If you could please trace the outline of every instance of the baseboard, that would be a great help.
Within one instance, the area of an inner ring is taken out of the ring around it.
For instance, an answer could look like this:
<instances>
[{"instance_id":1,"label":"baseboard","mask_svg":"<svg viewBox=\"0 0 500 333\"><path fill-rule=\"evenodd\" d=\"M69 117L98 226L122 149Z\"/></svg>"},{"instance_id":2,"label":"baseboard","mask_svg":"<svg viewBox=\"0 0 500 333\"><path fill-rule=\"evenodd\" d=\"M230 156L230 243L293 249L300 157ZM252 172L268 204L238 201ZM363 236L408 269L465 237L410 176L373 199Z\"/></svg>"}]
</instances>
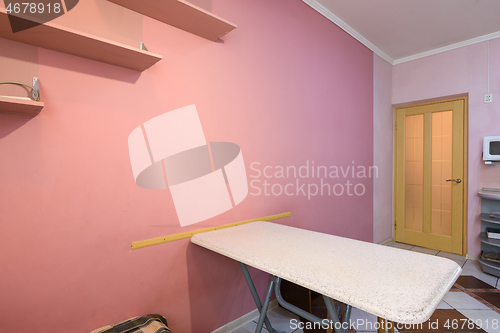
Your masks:
<instances>
[{"instance_id":1,"label":"baseboard","mask_svg":"<svg viewBox=\"0 0 500 333\"><path fill-rule=\"evenodd\" d=\"M256 309L244 315L225 325L211 332L212 333L228 333L242 326L243 326L254 319L255 317L259 316L259 311ZM268 312L274 309L279 306L279 305L277 300L273 300L272 302L271 300L269 307Z\"/></svg>"},{"instance_id":2,"label":"baseboard","mask_svg":"<svg viewBox=\"0 0 500 333\"><path fill-rule=\"evenodd\" d=\"M391 238L379 244L382 245L387 245L395 241L393 240L395 239Z\"/></svg>"}]
</instances>

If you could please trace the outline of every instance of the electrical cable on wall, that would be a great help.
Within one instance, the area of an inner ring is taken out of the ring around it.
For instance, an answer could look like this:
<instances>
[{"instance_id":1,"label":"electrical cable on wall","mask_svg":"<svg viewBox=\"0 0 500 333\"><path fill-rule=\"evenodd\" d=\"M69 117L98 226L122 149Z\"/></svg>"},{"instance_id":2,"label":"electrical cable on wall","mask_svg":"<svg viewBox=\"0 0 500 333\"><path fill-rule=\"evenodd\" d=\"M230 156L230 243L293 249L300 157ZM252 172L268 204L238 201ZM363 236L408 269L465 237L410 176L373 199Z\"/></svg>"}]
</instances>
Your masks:
<instances>
[{"instance_id":1,"label":"electrical cable on wall","mask_svg":"<svg viewBox=\"0 0 500 333\"><path fill-rule=\"evenodd\" d=\"M487 44L487 94L484 95L484 103L491 103L493 98L492 94L490 92L490 42L488 39Z\"/></svg>"},{"instance_id":2,"label":"electrical cable on wall","mask_svg":"<svg viewBox=\"0 0 500 333\"><path fill-rule=\"evenodd\" d=\"M34 92L36 93L35 101L40 101L40 95L37 89L32 86L21 82L9 81L0 81L0 84L8 84L19 85L24 86L29 88Z\"/></svg>"},{"instance_id":3,"label":"electrical cable on wall","mask_svg":"<svg viewBox=\"0 0 500 333\"><path fill-rule=\"evenodd\" d=\"M488 86L487 93L490 94L490 42L488 39L487 44L487 72L488 70L487 77L488 83L487 88Z\"/></svg>"}]
</instances>

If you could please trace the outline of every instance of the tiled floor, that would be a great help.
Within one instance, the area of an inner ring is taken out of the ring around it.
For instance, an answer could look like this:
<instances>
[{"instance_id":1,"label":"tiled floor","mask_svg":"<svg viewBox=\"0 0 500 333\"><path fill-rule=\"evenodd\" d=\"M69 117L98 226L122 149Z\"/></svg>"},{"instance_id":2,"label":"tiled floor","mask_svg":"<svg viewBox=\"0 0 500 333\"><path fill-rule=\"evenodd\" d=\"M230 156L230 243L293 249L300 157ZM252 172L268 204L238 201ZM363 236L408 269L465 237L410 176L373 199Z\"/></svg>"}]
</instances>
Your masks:
<instances>
[{"instance_id":1,"label":"tiled floor","mask_svg":"<svg viewBox=\"0 0 500 333\"><path fill-rule=\"evenodd\" d=\"M403 333L426 333L459 332L463 333L476 332L483 332L500 333L500 287L498 278L482 272L477 261L466 259L462 256L399 243L390 243L389 246L445 257L455 261L463 268L462 275L452 289L445 297L429 321L419 326L408 326L400 325L396 326L396 331ZM326 332L325 330L303 330L298 327L298 317L279 306L268 314L270 320L274 328L280 332L293 333ZM351 322L360 324L355 326L356 332L376 332L374 325L377 321L376 316L354 308L351 315ZM230 333L254 333L257 325L257 317L254 320L235 330ZM262 332L268 333L265 327Z\"/></svg>"}]
</instances>

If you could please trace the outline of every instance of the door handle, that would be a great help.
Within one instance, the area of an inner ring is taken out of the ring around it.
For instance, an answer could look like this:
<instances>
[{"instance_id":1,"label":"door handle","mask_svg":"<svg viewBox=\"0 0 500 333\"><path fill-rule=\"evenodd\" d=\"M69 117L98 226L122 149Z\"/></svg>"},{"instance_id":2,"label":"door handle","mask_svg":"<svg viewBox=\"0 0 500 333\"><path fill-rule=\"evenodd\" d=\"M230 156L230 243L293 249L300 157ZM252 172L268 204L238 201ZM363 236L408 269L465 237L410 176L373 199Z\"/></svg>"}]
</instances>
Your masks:
<instances>
[{"instance_id":1,"label":"door handle","mask_svg":"<svg viewBox=\"0 0 500 333\"><path fill-rule=\"evenodd\" d=\"M462 181L462 180L458 178L456 179L449 179L445 181L448 182L452 181L457 183L461 183Z\"/></svg>"}]
</instances>

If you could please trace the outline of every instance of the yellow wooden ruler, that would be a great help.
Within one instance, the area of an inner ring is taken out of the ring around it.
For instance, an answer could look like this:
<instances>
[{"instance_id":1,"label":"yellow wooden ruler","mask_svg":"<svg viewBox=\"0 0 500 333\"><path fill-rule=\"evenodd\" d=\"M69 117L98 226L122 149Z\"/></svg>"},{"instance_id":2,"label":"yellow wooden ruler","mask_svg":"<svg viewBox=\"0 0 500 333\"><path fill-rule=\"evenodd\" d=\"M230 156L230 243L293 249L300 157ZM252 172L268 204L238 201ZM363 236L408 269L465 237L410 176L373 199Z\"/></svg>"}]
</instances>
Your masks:
<instances>
[{"instance_id":1,"label":"yellow wooden ruler","mask_svg":"<svg viewBox=\"0 0 500 333\"><path fill-rule=\"evenodd\" d=\"M263 217L254 219L237 222L218 226L195 230L166 236L145 240L133 242L131 246L132 250L160 244L161 244L178 240L188 238L196 234L226 228L244 224L259 221L269 221L283 218L291 216L291 212L285 213Z\"/></svg>"}]
</instances>

